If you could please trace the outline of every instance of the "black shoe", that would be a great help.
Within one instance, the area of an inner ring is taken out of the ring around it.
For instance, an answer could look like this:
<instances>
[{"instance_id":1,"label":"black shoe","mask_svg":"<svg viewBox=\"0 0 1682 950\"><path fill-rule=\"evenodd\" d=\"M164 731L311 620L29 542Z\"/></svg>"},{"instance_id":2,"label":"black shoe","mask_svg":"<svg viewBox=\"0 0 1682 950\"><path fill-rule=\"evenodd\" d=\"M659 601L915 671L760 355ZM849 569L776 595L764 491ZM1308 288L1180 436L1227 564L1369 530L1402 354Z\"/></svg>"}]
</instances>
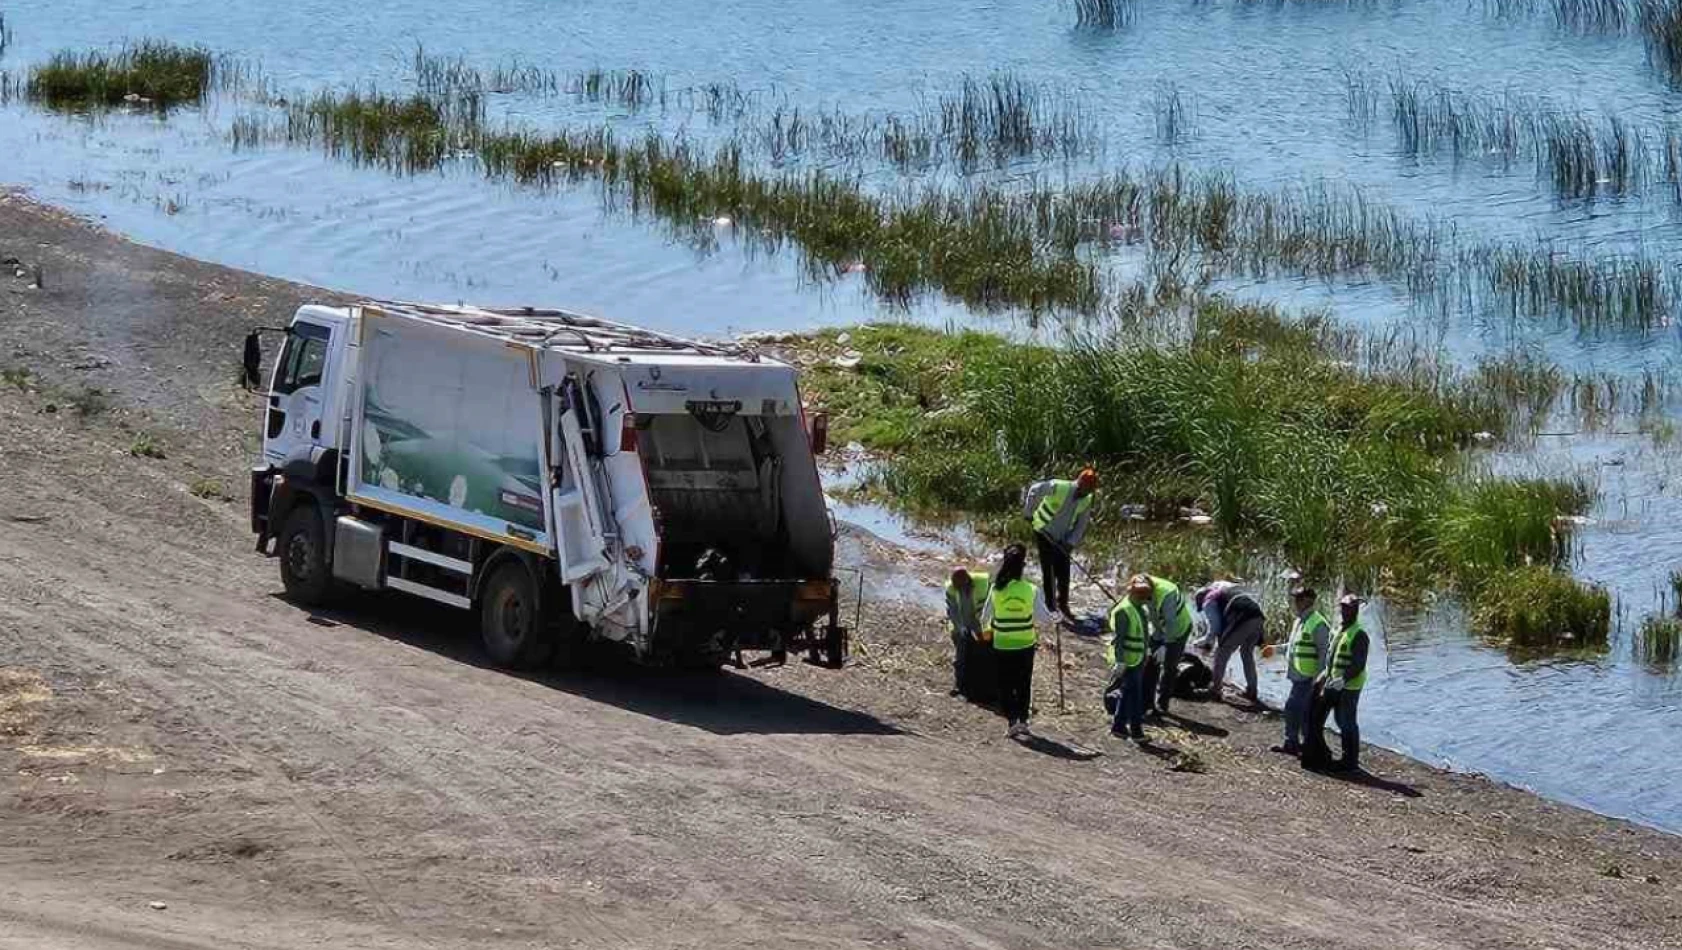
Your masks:
<instances>
[{"instance_id":1,"label":"black shoe","mask_svg":"<svg viewBox=\"0 0 1682 950\"><path fill-rule=\"evenodd\" d=\"M1271 751L1287 755L1296 756L1300 756L1301 752L1301 744L1291 743L1278 744L1271 747Z\"/></svg>"},{"instance_id":2,"label":"black shoe","mask_svg":"<svg viewBox=\"0 0 1682 950\"><path fill-rule=\"evenodd\" d=\"M957 697L962 695L962 690L955 687L950 689L948 693L949 697Z\"/></svg>"},{"instance_id":3,"label":"black shoe","mask_svg":"<svg viewBox=\"0 0 1682 950\"><path fill-rule=\"evenodd\" d=\"M1359 772L1361 770L1358 762L1342 761L1338 761L1332 763L1327 766L1327 770L1333 772L1341 774L1351 774Z\"/></svg>"}]
</instances>

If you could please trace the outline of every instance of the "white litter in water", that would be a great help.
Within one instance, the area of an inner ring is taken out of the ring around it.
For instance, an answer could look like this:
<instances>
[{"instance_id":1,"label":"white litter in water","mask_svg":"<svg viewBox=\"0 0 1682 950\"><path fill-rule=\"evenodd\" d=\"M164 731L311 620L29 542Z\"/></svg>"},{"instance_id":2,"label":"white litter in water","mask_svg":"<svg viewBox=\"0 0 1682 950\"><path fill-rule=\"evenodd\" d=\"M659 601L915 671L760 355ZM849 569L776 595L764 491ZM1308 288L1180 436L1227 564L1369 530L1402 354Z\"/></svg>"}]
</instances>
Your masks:
<instances>
[{"instance_id":1,"label":"white litter in water","mask_svg":"<svg viewBox=\"0 0 1682 950\"><path fill-rule=\"evenodd\" d=\"M730 227L733 223L732 219L727 216L720 216L713 219L713 223L715 227Z\"/></svg>"}]
</instances>

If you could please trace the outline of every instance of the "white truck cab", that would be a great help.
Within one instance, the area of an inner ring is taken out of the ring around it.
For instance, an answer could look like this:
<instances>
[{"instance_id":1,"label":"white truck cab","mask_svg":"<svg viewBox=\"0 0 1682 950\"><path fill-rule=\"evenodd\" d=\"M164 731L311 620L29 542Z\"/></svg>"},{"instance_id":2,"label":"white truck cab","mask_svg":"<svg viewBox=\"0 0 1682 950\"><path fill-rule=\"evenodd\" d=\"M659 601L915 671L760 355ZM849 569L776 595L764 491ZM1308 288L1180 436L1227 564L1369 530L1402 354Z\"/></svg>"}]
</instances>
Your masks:
<instances>
[{"instance_id":1,"label":"white truck cab","mask_svg":"<svg viewBox=\"0 0 1682 950\"><path fill-rule=\"evenodd\" d=\"M833 573L833 524L819 482L815 456L823 450L825 420L805 415L794 368L745 348L700 343L564 311L370 302L347 308L305 306L296 313L271 373L260 463L252 472L252 524L260 551L278 556L287 592L308 605L351 589L396 590L478 614L487 651L500 664L529 667L596 641L620 643L648 662L712 664L745 650L799 651L838 667L847 652ZM254 385L261 355L254 336L246 346L246 375Z\"/></svg>"}]
</instances>

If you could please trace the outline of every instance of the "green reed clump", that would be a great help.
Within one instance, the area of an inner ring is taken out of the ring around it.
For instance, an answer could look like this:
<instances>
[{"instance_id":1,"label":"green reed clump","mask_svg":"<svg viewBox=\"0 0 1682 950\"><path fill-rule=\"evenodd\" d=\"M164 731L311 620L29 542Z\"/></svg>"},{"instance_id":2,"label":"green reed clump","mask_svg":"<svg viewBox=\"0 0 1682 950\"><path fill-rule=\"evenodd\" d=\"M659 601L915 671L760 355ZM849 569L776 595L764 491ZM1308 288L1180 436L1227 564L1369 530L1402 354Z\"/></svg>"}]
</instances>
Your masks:
<instances>
[{"instance_id":1,"label":"green reed clump","mask_svg":"<svg viewBox=\"0 0 1682 950\"><path fill-rule=\"evenodd\" d=\"M1563 564L1569 554L1568 535L1560 518L1581 513L1592 501L1596 492L1586 482L1570 480L1532 480L1480 479L1459 486L1443 506L1436 520L1436 551L1439 562L1460 572L1463 587L1476 587L1480 579L1506 569L1534 565L1553 567Z\"/></svg>"},{"instance_id":2,"label":"green reed clump","mask_svg":"<svg viewBox=\"0 0 1682 950\"><path fill-rule=\"evenodd\" d=\"M471 94L442 99L419 96L393 97L375 92L324 93L286 105L283 125L266 134L249 124L236 121L233 132L235 143L249 145L264 138L277 138L289 144L314 144L329 154L362 165L371 165L409 173L432 169L461 150L475 148L482 133L484 113L482 100Z\"/></svg>"},{"instance_id":3,"label":"green reed clump","mask_svg":"<svg viewBox=\"0 0 1682 950\"><path fill-rule=\"evenodd\" d=\"M850 113L837 107L797 105L774 89L760 101L732 81L668 90L665 78L634 69L592 69L569 73L516 64L481 71L461 59L431 55L421 49L416 52L414 68L420 93L431 98L488 94L570 95L580 101L609 104L632 111L682 109L705 113L712 122L732 121L739 125L739 139L755 146L776 164L807 156L850 161L883 160L901 169L930 168L952 163L967 173L987 162L996 167L1021 158L1073 160L1096 153L1101 138L1094 120L1078 99L1059 89L1031 82L1010 72L994 72L982 78L965 74L954 91L942 94L912 114Z\"/></svg>"},{"instance_id":4,"label":"green reed clump","mask_svg":"<svg viewBox=\"0 0 1682 950\"><path fill-rule=\"evenodd\" d=\"M1629 0L1552 0L1552 11L1555 24L1561 29L1584 34L1599 33L1621 34L1628 31L1637 19L1636 3Z\"/></svg>"},{"instance_id":5,"label":"green reed clump","mask_svg":"<svg viewBox=\"0 0 1682 950\"><path fill-rule=\"evenodd\" d=\"M957 195L935 188L886 199L865 193L856 183L817 172L796 176L765 176L753 170L735 145L708 152L652 134L631 142L621 142L605 131L544 135L501 133L482 136L475 147L488 174L540 186L590 178L602 182L607 199L633 213L655 216L690 234L712 235L715 218L726 218L743 238L774 249L788 242L800 248L812 273L823 278L862 268L866 284L884 300L905 305L922 293L936 291L980 309L1018 307L1033 311L1095 312L1103 296L1097 266L1078 257L1073 244L1041 239L1028 213L1010 195L988 189Z\"/></svg>"},{"instance_id":6,"label":"green reed clump","mask_svg":"<svg viewBox=\"0 0 1682 950\"><path fill-rule=\"evenodd\" d=\"M1208 512L1226 542L1264 543L1306 570L1343 570L1369 578L1411 578L1438 569L1454 580L1553 554L1552 520L1562 509L1581 504L1577 495L1551 483L1463 481L1452 461L1476 432L1503 429L1503 410L1455 378L1425 385L1415 377L1360 370L1339 358L1344 335L1320 322L1287 320L1271 310L1214 301L1198 304L1185 346L1132 338L1084 337L1057 348L1019 345L980 333L947 334L908 327L874 327L852 335L862 361L850 371L816 361L811 383L835 414L838 435L886 452L876 479L888 497L915 510L1008 511L1024 481L1094 463L1105 473L1105 497L1160 513L1191 506ZM1476 520L1488 513L1517 516L1542 527L1505 533ZM1103 532L1121 531L1126 525L1105 513Z\"/></svg>"},{"instance_id":7,"label":"green reed clump","mask_svg":"<svg viewBox=\"0 0 1682 950\"><path fill-rule=\"evenodd\" d=\"M1406 81L1396 76L1389 81L1388 94L1391 118L1399 149L1410 155L1439 155L1497 161L1505 167L1522 158L1534 162L1538 179L1549 183L1560 197L1577 199L1636 193L1656 181L1677 185L1682 144L1675 129L1642 129L1615 115L1599 119L1565 111L1543 99L1506 92L1498 96L1477 96L1429 83ZM1362 128L1370 125L1381 95L1375 82L1365 74L1351 73L1346 78L1346 98L1351 120Z\"/></svg>"},{"instance_id":8,"label":"green reed clump","mask_svg":"<svg viewBox=\"0 0 1682 950\"><path fill-rule=\"evenodd\" d=\"M1151 102L1158 138L1166 144L1177 144L1195 135L1195 124L1194 109L1188 105L1177 84L1166 80L1155 87Z\"/></svg>"},{"instance_id":9,"label":"green reed clump","mask_svg":"<svg viewBox=\"0 0 1682 950\"><path fill-rule=\"evenodd\" d=\"M1655 614L1645 618L1637 632L1633 643L1635 656L1639 661L1654 667L1665 668L1674 667L1682 653L1682 621L1675 617Z\"/></svg>"},{"instance_id":10,"label":"green reed clump","mask_svg":"<svg viewBox=\"0 0 1682 950\"><path fill-rule=\"evenodd\" d=\"M1682 0L1639 0L1638 20L1645 38L1650 59L1674 79L1682 78Z\"/></svg>"},{"instance_id":11,"label":"green reed clump","mask_svg":"<svg viewBox=\"0 0 1682 950\"><path fill-rule=\"evenodd\" d=\"M1451 223L1407 217L1353 189L1318 183L1271 192L1245 192L1229 174L1190 173L1178 166L1113 173L1070 187L1042 183L909 188L882 196L847 174L769 170L752 161L741 137L707 152L676 136L621 142L600 126L548 135L516 130L485 132L482 99L475 94L401 97L356 93L324 96L288 107L284 141L321 143L333 154L406 172L422 171L455 156L476 158L488 174L537 185L598 179L614 205L653 212L690 235L709 241L714 231L697 225L723 216L746 226L735 233L768 248L795 244L816 276L863 270L869 286L896 304L933 290L982 307L1096 313L1103 296L1098 263L1088 251L1118 244L1142 244L1165 274L1188 260L1207 272L1253 276L1376 277L1400 284L1418 301L1439 306L1506 307L1516 316L1567 318L1585 329L1649 329L1675 321L1681 275L1675 266L1644 256L1578 258L1543 245L1464 243ZM817 134L853 135L846 123L808 123L790 112L776 136L785 149L805 148ZM1003 85L994 105L974 107L1000 129L1020 128L1018 101ZM1000 142L1044 141L1043 137L1007 132Z\"/></svg>"},{"instance_id":12,"label":"green reed clump","mask_svg":"<svg viewBox=\"0 0 1682 950\"><path fill-rule=\"evenodd\" d=\"M1072 0L1075 9L1077 25L1081 27L1096 28L1117 28L1126 26L1132 23L1136 17L1136 0Z\"/></svg>"},{"instance_id":13,"label":"green reed clump","mask_svg":"<svg viewBox=\"0 0 1682 950\"><path fill-rule=\"evenodd\" d=\"M211 88L217 67L212 53L201 47L188 47L157 40L144 40L113 51L60 52L30 70L24 92L29 99L57 109L84 109L136 103L162 110L176 105L199 102Z\"/></svg>"},{"instance_id":14,"label":"green reed clump","mask_svg":"<svg viewBox=\"0 0 1682 950\"><path fill-rule=\"evenodd\" d=\"M1543 566L1527 566L1487 577L1472 598L1472 626L1481 634L1504 643L1510 649L1520 652L1538 652L1562 649L1604 649L1609 638L1611 603L1607 590Z\"/></svg>"}]
</instances>

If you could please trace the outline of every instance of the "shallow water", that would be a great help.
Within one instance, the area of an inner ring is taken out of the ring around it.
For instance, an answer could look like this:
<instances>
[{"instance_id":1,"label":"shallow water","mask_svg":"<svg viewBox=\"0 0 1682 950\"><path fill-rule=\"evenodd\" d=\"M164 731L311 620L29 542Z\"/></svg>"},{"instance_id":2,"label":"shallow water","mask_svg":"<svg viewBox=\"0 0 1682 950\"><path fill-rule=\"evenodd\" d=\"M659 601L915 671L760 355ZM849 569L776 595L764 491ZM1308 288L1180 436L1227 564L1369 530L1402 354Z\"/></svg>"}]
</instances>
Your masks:
<instances>
[{"instance_id":1,"label":"shallow water","mask_svg":"<svg viewBox=\"0 0 1682 950\"><path fill-rule=\"evenodd\" d=\"M1077 93L1105 134L1102 161L1070 167L1016 165L988 177L1090 175L1103 168L1181 160L1261 187L1324 179L1358 186L1414 214L1450 217L1463 233L1494 239L1546 235L1562 246L1682 252L1681 205L1661 192L1638 199L1558 202L1522 160L1506 173L1486 162L1402 157L1384 120L1360 133L1346 116L1344 70L1427 79L1470 92L1520 91L1658 126L1682 112L1682 95L1649 70L1639 39L1561 34L1547 20L1501 22L1458 0L1426 2L1142 4L1136 24L1117 33L1078 31L1066 4L1020 0L958 4L905 0L800 6L762 0L685 8L643 0L609 4L542 0L411 0L260 2L0 0L15 39L1 66L15 68L53 52L157 35L257 61L287 91L367 84L404 89L416 45L487 67L514 60L557 69L636 67L665 75L670 88L726 78L805 106L838 105L853 111L909 110L970 75L1002 68ZM725 227L713 252L670 240L662 227L606 215L590 187L546 195L484 182L464 169L403 179L279 147L234 154L224 141L239 104L221 101L168 119L119 114L92 121L0 106L0 180L98 218L136 239L202 258L331 287L396 297L508 303L552 302L677 331L706 335L893 317L851 282L812 287L792 257L745 255ZM1627 639L1682 559L1675 453L1640 435L1542 438L1534 450L1495 456L1491 464L1531 472L1592 467L1605 490L1593 524L1582 531L1579 573L1614 590L1624 622L1608 653L1595 659L1518 662L1469 638L1457 613L1383 618L1384 662L1363 706L1370 738L1417 755L1510 780L1585 806L1682 831L1682 680L1635 664ZM1568 327L1471 312L1440 323L1414 315L1398 291L1384 283L1226 282L1234 293L1332 309L1349 321L1416 326L1462 360L1521 342L1573 368L1627 372L1676 363L1676 330L1586 336ZM613 117L614 109L508 95L495 99L495 113L538 125ZM1157 142L1151 99L1166 80L1192 105L1194 135L1172 146ZM694 115L674 109L624 121L709 135ZM843 507L842 516L924 543L903 521ZM928 301L911 316L940 323L974 320L956 307Z\"/></svg>"}]
</instances>

